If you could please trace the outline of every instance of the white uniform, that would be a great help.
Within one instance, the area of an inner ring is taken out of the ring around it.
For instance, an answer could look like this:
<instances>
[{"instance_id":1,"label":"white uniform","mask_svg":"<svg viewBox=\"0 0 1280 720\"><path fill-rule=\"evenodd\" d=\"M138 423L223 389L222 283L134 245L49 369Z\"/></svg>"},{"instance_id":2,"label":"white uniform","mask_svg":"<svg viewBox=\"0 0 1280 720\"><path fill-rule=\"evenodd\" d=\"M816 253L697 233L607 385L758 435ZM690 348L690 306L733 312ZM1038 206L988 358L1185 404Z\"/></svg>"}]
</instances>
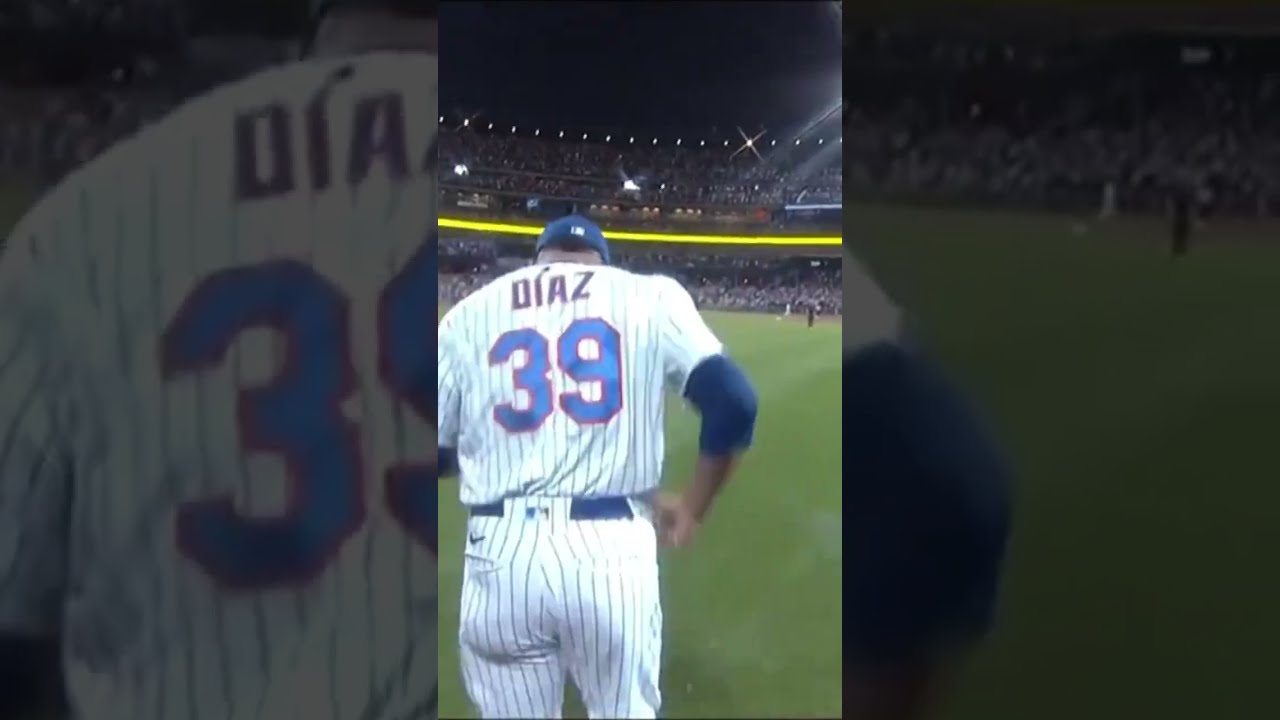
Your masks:
<instances>
[{"instance_id":1,"label":"white uniform","mask_svg":"<svg viewBox=\"0 0 1280 720\"><path fill-rule=\"evenodd\" d=\"M468 693L483 717L560 717L566 671L571 674L592 717L654 717L658 709L661 626L655 532L647 499L659 484L663 461L665 391L681 392L691 371L703 360L722 351L722 345L702 320L689 294L671 278L636 275L617 268L560 263L523 268L495 280L454 307L441 322L438 341L440 442L459 451L462 503L471 509L460 620L463 671Z\"/></svg>"},{"instance_id":2,"label":"white uniform","mask_svg":"<svg viewBox=\"0 0 1280 720\"><path fill-rule=\"evenodd\" d=\"M60 631L73 717L130 720L434 719L437 712L436 488L431 471L435 441L425 388L414 394L427 365L425 331L436 305L437 62L428 55L381 53L340 60L313 61L270 70L196 100L74 173L16 227L0 271L0 632Z\"/></svg>"}]
</instances>

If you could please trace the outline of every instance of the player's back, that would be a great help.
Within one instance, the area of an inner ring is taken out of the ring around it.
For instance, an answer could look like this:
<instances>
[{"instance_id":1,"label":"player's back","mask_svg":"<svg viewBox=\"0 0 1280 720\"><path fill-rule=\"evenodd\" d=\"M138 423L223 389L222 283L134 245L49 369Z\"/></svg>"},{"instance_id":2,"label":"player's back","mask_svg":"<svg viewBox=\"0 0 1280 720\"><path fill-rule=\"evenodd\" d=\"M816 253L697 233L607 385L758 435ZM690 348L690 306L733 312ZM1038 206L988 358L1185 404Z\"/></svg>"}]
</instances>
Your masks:
<instances>
[{"instance_id":1,"label":"player's back","mask_svg":"<svg viewBox=\"0 0 1280 720\"><path fill-rule=\"evenodd\" d=\"M414 380L429 371L430 327L435 309L437 69L429 55L384 53L337 61L313 61L271 70L193 101L71 176L30 213L14 232L4 280L13 285L4 334L35 333L29 373L13 365L0 377L7 404L27 391L45 411L23 431L46 433L72 460L65 521L66 603L61 614L70 698L78 717L142 720L427 717L436 703L436 493L422 467L435 451L427 398L413 396Z\"/></svg>"},{"instance_id":2,"label":"player's back","mask_svg":"<svg viewBox=\"0 0 1280 720\"><path fill-rule=\"evenodd\" d=\"M691 314L704 331L687 293L670 278L640 275L609 266L555 263L525 267L498 278L454 307L443 321L442 332L454 346L441 362L441 375L456 374L461 397L458 443L462 503L474 506L514 495L588 497L638 494L653 489L661 476L663 456L663 402L674 355L684 352L690 341L669 320L673 308ZM718 353L720 344L706 330L688 352Z\"/></svg>"}]
</instances>

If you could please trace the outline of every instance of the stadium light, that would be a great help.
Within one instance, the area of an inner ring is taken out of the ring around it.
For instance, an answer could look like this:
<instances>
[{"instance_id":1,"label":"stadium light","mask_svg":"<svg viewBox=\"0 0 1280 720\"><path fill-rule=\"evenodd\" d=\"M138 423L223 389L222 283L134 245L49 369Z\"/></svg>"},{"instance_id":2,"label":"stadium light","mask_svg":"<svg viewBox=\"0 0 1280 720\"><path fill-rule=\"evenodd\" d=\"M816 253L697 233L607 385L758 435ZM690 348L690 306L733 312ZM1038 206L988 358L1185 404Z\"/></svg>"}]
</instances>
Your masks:
<instances>
[{"instance_id":1,"label":"stadium light","mask_svg":"<svg viewBox=\"0 0 1280 720\"><path fill-rule=\"evenodd\" d=\"M457 164L454 168L455 175L462 177L469 175L469 170L465 164Z\"/></svg>"},{"instance_id":2,"label":"stadium light","mask_svg":"<svg viewBox=\"0 0 1280 720\"><path fill-rule=\"evenodd\" d=\"M443 124L445 120L444 116L440 116L439 119L439 123L442 124Z\"/></svg>"},{"instance_id":3,"label":"stadium light","mask_svg":"<svg viewBox=\"0 0 1280 720\"><path fill-rule=\"evenodd\" d=\"M824 139L819 138L817 142L820 146L821 145L824 143Z\"/></svg>"},{"instance_id":4,"label":"stadium light","mask_svg":"<svg viewBox=\"0 0 1280 720\"><path fill-rule=\"evenodd\" d=\"M633 144L634 144L635 140L635 138L633 137L631 137L629 142Z\"/></svg>"},{"instance_id":5,"label":"stadium light","mask_svg":"<svg viewBox=\"0 0 1280 720\"><path fill-rule=\"evenodd\" d=\"M468 118L469 119L464 119L463 124L464 127L468 127L470 123L470 119Z\"/></svg>"},{"instance_id":6,"label":"stadium light","mask_svg":"<svg viewBox=\"0 0 1280 720\"><path fill-rule=\"evenodd\" d=\"M656 138L654 138L652 142L653 145L655 145L658 143L658 139Z\"/></svg>"},{"instance_id":7,"label":"stadium light","mask_svg":"<svg viewBox=\"0 0 1280 720\"><path fill-rule=\"evenodd\" d=\"M516 133L517 129L517 126L512 126L511 131L513 134Z\"/></svg>"},{"instance_id":8,"label":"stadium light","mask_svg":"<svg viewBox=\"0 0 1280 720\"><path fill-rule=\"evenodd\" d=\"M563 130L559 132L559 138L563 138L565 134L565 130L564 132Z\"/></svg>"},{"instance_id":9,"label":"stadium light","mask_svg":"<svg viewBox=\"0 0 1280 720\"><path fill-rule=\"evenodd\" d=\"M749 151L756 156L758 160L763 160L763 157L755 147L755 143L768 131L763 129L753 136L749 136L739 126L737 129L743 140L743 144L738 149L734 151L730 157L735 157L745 151Z\"/></svg>"},{"instance_id":10,"label":"stadium light","mask_svg":"<svg viewBox=\"0 0 1280 720\"><path fill-rule=\"evenodd\" d=\"M700 147L705 147L707 141L703 140L701 141L700 142Z\"/></svg>"},{"instance_id":11,"label":"stadium light","mask_svg":"<svg viewBox=\"0 0 1280 720\"><path fill-rule=\"evenodd\" d=\"M729 141L727 140L725 140L723 144L726 147L730 146L729 145Z\"/></svg>"},{"instance_id":12,"label":"stadium light","mask_svg":"<svg viewBox=\"0 0 1280 720\"><path fill-rule=\"evenodd\" d=\"M488 125L487 129L490 130L492 130L494 126L494 123L490 122Z\"/></svg>"},{"instance_id":13,"label":"stadium light","mask_svg":"<svg viewBox=\"0 0 1280 720\"><path fill-rule=\"evenodd\" d=\"M584 133L582 137L582 141L583 139L584 141L588 139L588 134Z\"/></svg>"},{"instance_id":14,"label":"stadium light","mask_svg":"<svg viewBox=\"0 0 1280 720\"><path fill-rule=\"evenodd\" d=\"M774 141L773 139L770 143L771 146L776 146L777 143L776 138Z\"/></svg>"},{"instance_id":15,"label":"stadium light","mask_svg":"<svg viewBox=\"0 0 1280 720\"><path fill-rule=\"evenodd\" d=\"M540 129L535 129L535 136L540 136Z\"/></svg>"},{"instance_id":16,"label":"stadium light","mask_svg":"<svg viewBox=\"0 0 1280 720\"><path fill-rule=\"evenodd\" d=\"M611 135L606 135L605 142L610 142L611 140Z\"/></svg>"},{"instance_id":17,"label":"stadium light","mask_svg":"<svg viewBox=\"0 0 1280 720\"><path fill-rule=\"evenodd\" d=\"M682 142L682 140L678 138L675 143L678 146L680 146Z\"/></svg>"}]
</instances>

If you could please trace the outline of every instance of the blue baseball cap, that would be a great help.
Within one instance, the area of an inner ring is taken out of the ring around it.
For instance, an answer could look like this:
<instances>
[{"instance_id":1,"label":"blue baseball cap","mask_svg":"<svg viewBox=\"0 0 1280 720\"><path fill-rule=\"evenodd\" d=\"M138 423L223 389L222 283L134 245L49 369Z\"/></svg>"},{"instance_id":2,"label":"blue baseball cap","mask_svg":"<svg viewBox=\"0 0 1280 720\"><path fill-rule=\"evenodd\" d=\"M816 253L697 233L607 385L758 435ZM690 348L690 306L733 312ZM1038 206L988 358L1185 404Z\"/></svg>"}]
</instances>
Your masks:
<instances>
[{"instance_id":1,"label":"blue baseball cap","mask_svg":"<svg viewBox=\"0 0 1280 720\"><path fill-rule=\"evenodd\" d=\"M605 263L610 261L608 245L602 230L593 222L579 215L569 215L554 221L547 225L538 238L535 251L540 252L546 248L567 247L576 249L585 246L598 252Z\"/></svg>"}]
</instances>

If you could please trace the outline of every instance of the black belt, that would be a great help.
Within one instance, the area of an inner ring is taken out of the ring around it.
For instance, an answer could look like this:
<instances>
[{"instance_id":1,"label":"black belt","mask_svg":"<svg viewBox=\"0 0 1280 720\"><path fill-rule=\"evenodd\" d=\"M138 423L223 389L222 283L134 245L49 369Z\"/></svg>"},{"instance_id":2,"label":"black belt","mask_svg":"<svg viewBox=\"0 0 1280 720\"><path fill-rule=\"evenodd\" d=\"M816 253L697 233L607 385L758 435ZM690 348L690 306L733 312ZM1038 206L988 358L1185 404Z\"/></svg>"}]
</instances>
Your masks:
<instances>
[{"instance_id":1,"label":"black belt","mask_svg":"<svg viewBox=\"0 0 1280 720\"><path fill-rule=\"evenodd\" d=\"M573 498L570 504L570 519L583 521L600 520L620 520L633 519L634 515L629 498L624 496L608 496L592 498ZM472 517L487 517L500 518L505 515L505 502L500 501L483 505L471 506L469 510ZM531 511L536 509L531 507Z\"/></svg>"}]
</instances>

